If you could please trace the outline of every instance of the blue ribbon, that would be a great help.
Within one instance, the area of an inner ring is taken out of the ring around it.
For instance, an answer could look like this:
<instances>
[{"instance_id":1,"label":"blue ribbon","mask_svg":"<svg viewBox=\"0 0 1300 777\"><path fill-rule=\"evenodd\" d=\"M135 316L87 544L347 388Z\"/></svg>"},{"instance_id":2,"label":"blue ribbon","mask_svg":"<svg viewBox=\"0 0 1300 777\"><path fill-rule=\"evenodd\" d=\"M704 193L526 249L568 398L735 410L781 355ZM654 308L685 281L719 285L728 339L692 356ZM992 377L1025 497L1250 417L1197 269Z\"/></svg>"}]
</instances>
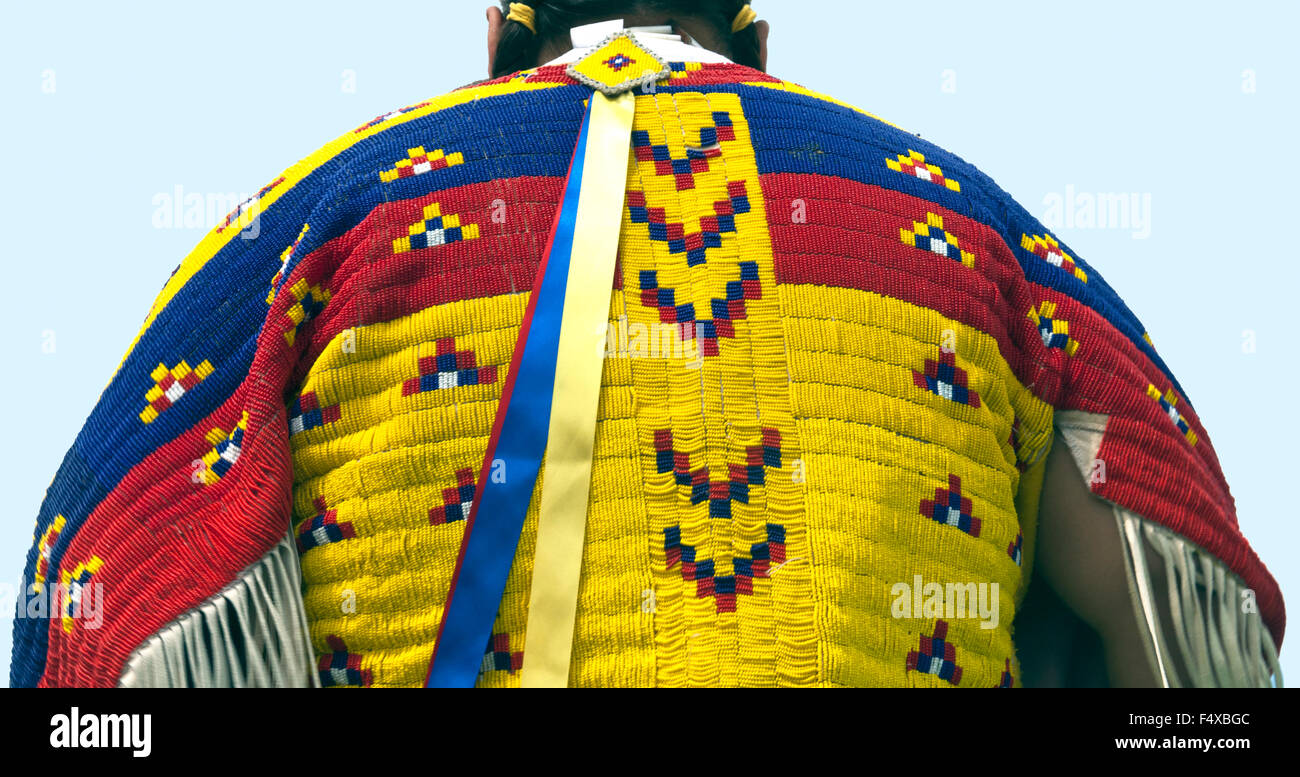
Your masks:
<instances>
[{"instance_id":1,"label":"blue ribbon","mask_svg":"<svg viewBox=\"0 0 1300 777\"><path fill-rule=\"evenodd\" d=\"M528 329L521 356L512 389L502 398L498 413L506 413L494 448L490 443L480 475L481 496L474 505L427 680L426 687L472 687L477 680L541 466L548 435L557 354L591 112L590 102L582 123L542 280L535 287L531 321L524 322Z\"/></svg>"}]
</instances>

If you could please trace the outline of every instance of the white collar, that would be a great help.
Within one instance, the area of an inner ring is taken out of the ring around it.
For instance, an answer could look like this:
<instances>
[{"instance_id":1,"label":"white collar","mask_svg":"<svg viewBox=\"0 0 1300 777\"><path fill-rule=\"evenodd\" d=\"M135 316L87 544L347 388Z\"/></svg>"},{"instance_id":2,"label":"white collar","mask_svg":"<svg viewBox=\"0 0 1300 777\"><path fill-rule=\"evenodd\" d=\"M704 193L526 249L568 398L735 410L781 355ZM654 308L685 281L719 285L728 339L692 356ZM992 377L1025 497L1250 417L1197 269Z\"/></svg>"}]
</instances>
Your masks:
<instances>
[{"instance_id":1,"label":"white collar","mask_svg":"<svg viewBox=\"0 0 1300 777\"><path fill-rule=\"evenodd\" d=\"M693 42L688 44L667 25L626 28L636 35L638 41L665 62L695 62L715 64L732 62L726 58ZM564 65L579 61L611 33L624 29L623 20L617 19L575 27L570 30L572 49L565 54L544 64L549 65Z\"/></svg>"}]
</instances>

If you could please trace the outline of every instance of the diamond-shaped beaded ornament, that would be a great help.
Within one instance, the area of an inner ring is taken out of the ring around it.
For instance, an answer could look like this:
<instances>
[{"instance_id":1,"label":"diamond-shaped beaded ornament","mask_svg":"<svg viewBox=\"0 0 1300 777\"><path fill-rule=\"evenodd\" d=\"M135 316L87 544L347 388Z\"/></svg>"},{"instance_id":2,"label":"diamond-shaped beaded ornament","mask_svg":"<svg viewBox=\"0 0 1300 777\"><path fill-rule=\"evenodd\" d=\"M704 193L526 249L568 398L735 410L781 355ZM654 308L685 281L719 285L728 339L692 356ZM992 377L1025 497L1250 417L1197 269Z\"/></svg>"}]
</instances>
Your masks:
<instances>
[{"instance_id":1,"label":"diamond-shaped beaded ornament","mask_svg":"<svg viewBox=\"0 0 1300 777\"><path fill-rule=\"evenodd\" d=\"M591 52L567 68L569 76L590 87L612 97L639 87L647 87L671 75L669 66L640 44L632 33L624 30L612 34L606 38Z\"/></svg>"}]
</instances>

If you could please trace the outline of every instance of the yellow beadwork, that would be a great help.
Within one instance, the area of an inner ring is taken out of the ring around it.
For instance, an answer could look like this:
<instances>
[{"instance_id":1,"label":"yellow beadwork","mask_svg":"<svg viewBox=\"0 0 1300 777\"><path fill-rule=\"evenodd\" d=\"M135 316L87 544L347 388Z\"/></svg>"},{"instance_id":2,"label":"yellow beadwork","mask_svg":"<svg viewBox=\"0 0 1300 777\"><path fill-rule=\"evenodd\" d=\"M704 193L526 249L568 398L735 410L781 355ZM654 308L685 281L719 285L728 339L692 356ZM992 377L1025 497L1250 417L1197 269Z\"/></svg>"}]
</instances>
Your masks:
<instances>
[{"instance_id":1,"label":"yellow beadwork","mask_svg":"<svg viewBox=\"0 0 1300 777\"><path fill-rule=\"evenodd\" d=\"M83 574L95 574L104 566L104 560L98 556L92 556L89 560L75 565L71 571L63 571L60 577L61 589L60 594L63 598L61 623L63 631L68 634L72 634L77 619L88 614L81 611L85 597L84 588L80 582ZM98 594L99 604L103 605L102 594Z\"/></svg>"},{"instance_id":2,"label":"yellow beadwork","mask_svg":"<svg viewBox=\"0 0 1300 777\"><path fill-rule=\"evenodd\" d=\"M626 91L640 84L649 83L668 76L669 68L664 62L647 49L639 45L630 33L620 32L611 36L594 50L569 67L567 72L573 77L594 88L611 95Z\"/></svg>"},{"instance_id":3,"label":"yellow beadwork","mask_svg":"<svg viewBox=\"0 0 1300 777\"><path fill-rule=\"evenodd\" d=\"M1010 627L1026 578L1007 550L1033 530L1016 512L1026 468L1041 461L1051 439L1051 409L1018 383L991 336L930 310L871 292L803 284L778 285L757 165L740 98L733 93L639 95L634 127L679 160L725 112L734 135L684 189L651 160L629 159L628 187L691 235L735 183L742 182L749 204L700 265L689 265L625 211L619 249L622 287L610 296L611 344L628 328L652 332L649 352L614 349L605 362L570 681L574 685L947 685L938 676L907 670L904 658L935 621L891 616L891 587L920 573L930 582L998 582L1000 622L991 630L968 618L949 621L948 639L961 650L962 685L997 685L1012 649ZM317 653L330 653L330 636L340 636L380 687L423 683L465 524L430 519L467 468L477 478L501 389L501 381L405 394L402 386L445 338L505 376L529 294L520 293L450 303L341 333L324 349L300 388L324 406L340 405L339 420L292 436L295 522L309 521L325 505L356 530L356 537L311 548L302 557L308 616ZM750 299L716 356L705 357L637 296L643 271L701 312L725 294L744 263L754 263L762 296ZM763 482L730 506L730 518L717 517L656 460L658 434L671 433L672 451L721 479L772 431L780 436L779 466L765 461ZM664 534L671 529L721 576L734 575L771 524L784 528L784 557L726 612L668 557ZM535 492L494 627L527 662L527 600L538 519ZM975 406L953 402L917 386L914 374L949 345L981 401ZM925 517L919 505L956 475L982 524L978 538ZM518 686L521 674L484 667L480 686ZM933 212L910 233L928 237L943 221ZM431 203L424 217L448 219Z\"/></svg>"},{"instance_id":4,"label":"yellow beadwork","mask_svg":"<svg viewBox=\"0 0 1300 777\"><path fill-rule=\"evenodd\" d=\"M1069 336L1069 325L1068 321L1056 317L1056 303L1045 300L1036 308L1031 308L1026 317L1033 322L1036 327L1041 327L1042 320L1046 318L1051 320L1051 330L1053 334L1068 336L1064 349L1068 355L1073 356L1077 353L1079 346L1078 341Z\"/></svg>"},{"instance_id":5,"label":"yellow beadwork","mask_svg":"<svg viewBox=\"0 0 1300 777\"><path fill-rule=\"evenodd\" d=\"M934 624L927 620L901 620L891 616L891 587L920 573L926 582L962 584L983 581L999 583L999 628L982 630L977 620L949 620L949 640L959 646L964 686L996 686L1011 648L1009 625L1025 579L1004 550L1022 530L1015 504L1020 476L1016 462L1038 458L1051 440L1051 409L1018 383L990 336L924 308L870 292L803 285L779 286L790 364L790 393L807 467L806 505L814 558L814 589L832 593L819 607L818 633L826 640L822 682L837 685L948 685L933 675L905 672L903 664L882 659L903 654ZM942 399L914 385L911 370L946 342L955 343L956 358L983 399L979 409ZM918 500L954 473L983 523L981 537L974 538L918 516ZM1020 419L1022 455L1010 445L1012 419Z\"/></svg>"},{"instance_id":6,"label":"yellow beadwork","mask_svg":"<svg viewBox=\"0 0 1300 777\"><path fill-rule=\"evenodd\" d=\"M45 582L49 574L49 563L55 541L66 525L66 517L58 513L47 529L41 536L38 546L38 560L31 586L33 594L39 594L43 592Z\"/></svg>"}]
</instances>

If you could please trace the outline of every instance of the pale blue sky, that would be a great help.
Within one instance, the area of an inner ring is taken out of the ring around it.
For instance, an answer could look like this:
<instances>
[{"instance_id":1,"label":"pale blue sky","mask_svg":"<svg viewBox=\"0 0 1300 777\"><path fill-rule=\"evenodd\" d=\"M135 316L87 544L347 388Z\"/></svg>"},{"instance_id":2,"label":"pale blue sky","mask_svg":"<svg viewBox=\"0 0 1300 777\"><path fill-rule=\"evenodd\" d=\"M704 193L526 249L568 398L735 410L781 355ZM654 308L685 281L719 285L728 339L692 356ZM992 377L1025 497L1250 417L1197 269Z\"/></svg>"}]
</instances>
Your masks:
<instances>
[{"instance_id":1,"label":"pale blue sky","mask_svg":"<svg viewBox=\"0 0 1300 777\"><path fill-rule=\"evenodd\" d=\"M1241 526L1293 602L1300 601L1300 576L1292 560L1300 535L1295 516L1291 405L1297 378L1295 213L1300 205L1296 136L1300 70L1293 39L1300 13L1296 2L973 2L879 3L868 0L757 0L755 9L773 24L770 69L774 74L829 93L933 140L981 167L1036 215L1047 219L1052 195L1138 193L1136 215L1149 229L1056 226L1058 234L1108 279L1140 317L1207 425L1236 500ZM3 2L0 57L4 186L0 187L0 247L6 303L0 315L8 359L0 393L7 431L0 471L0 583L16 588L39 505L52 475L172 268L203 235L203 228L155 228L156 194L249 194L328 140L375 116L484 76L483 2L245 2ZM0 676L8 677L12 597L0 617ZM1300 683L1300 648L1285 649L1282 668ZM52 331L55 352L43 352Z\"/></svg>"}]
</instances>

